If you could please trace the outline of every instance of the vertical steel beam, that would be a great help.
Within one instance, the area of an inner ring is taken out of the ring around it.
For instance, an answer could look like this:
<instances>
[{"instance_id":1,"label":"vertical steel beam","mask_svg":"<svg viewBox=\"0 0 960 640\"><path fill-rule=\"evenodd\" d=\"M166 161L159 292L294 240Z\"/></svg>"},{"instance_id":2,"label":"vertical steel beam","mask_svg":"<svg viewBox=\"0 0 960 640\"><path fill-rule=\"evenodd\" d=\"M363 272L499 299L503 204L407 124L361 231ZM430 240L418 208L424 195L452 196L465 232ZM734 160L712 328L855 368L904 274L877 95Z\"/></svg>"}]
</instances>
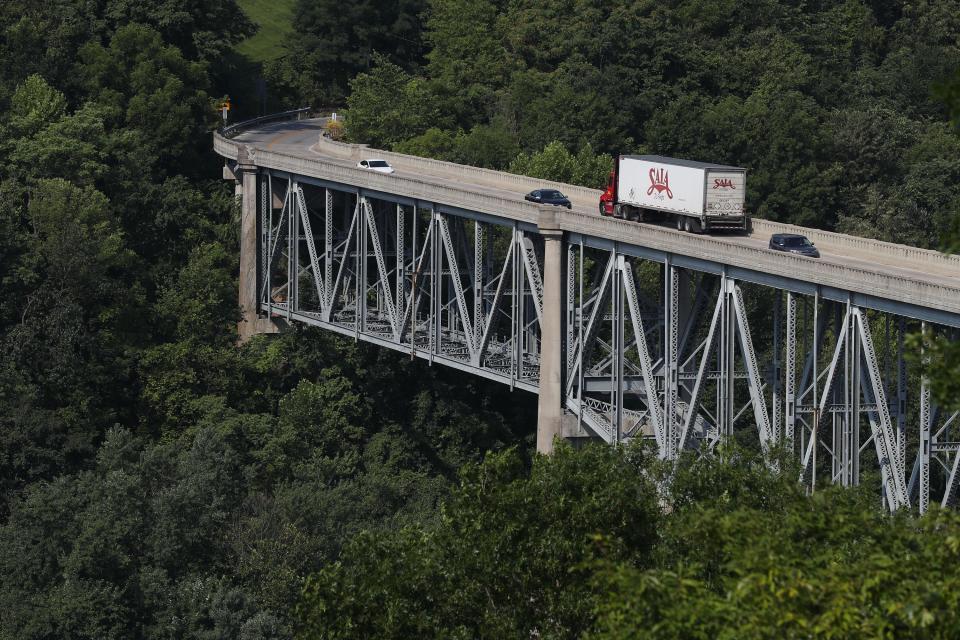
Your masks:
<instances>
[{"instance_id":1,"label":"vertical steel beam","mask_svg":"<svg viewBox=\"0 0 960 640\"><path fill-rule=\"evenodd\" d=\"M337 299L337 294L341 292L341 284L343 283L342 299L348 297L348 284L344 284L344 278L350 260L350 256L357 233L356 231L359 217L359 201L354 206L353 214L351 218L348 209L344 211L344 216L347 232L339 265L337 269L336 276L328 290L329 304L323 311L323 318L325 322L330 322ZM345 204L348 208L349 201Z\"/></svg>"},{"instance_id":2,"label":"vertical steel beam","mask_svg":"<svg viewBox=\"0 0 960 640\"><path fill-rule=\"evenodd\" d=\"M367 291L368 281L367 266L369 262L369 251L372 247L377 273L378 286L376 288L378 299L377 313L382 313L385 308L393 333L395 340L400 341L400 319L397 311L398 307L394 305L393 296L395 292L399 300L403 297L402 284L402 277L397 280L396 292L391 291L384 253L384 247L381 241L374 212L374 206L364 197L362 201L366 234L364 238L364 291ZM398 271L402 272L402 247L398 247Z\"/></svg>"},{"instance_id":3,"label":"vertical steel beam","mask_svg":"<svg viewBox=\"0 0 960 640\"><path fill-rule=\"evenodd\" d=\"M403 341L403 332L402 328L403 322L401 318L406 305L405 293L406 285L405 221L406 213L403 205L397 204L396 209L395 267L395 301L394 305L397 322L396 329L398 343Z\"/></svg>"},{"instance_id":4,"label":"vertical steel beam","mask_svg":"<svg viewBox=\"0 0 960 640\"><path fill-rule=\"evenodd\" d=\"M270 194L269 201L268 226L266 230L267 238L267 258L264 265L264 273L262 277L264 284L264 294L267 300L268 310L267 315L268 319L273 317L272 274L273 254L274 250L273 237L273 214L274 210L273 201L273 179L268 171L267 178L267 182Z\"/></svg>"},{"instance_id":5,"label":"vertical steel beam","mask_svg":"<svg viewBox=\"0 0 960 640\"><path fill-rule=\"evenodd\" d=\"M485 272L484 257L484 246L486 241L484 223L475 220L474 227L474 280L473 284L474 300L473 319L474 343L479 344L483 331L485 285L484 276ZM476 353L477 365L481 366L482 353Z\"/></svg>"},{"instance_id":6,"label":"vertical steel beam","mask_svg":"<svg viewBox=\"0 0 960 640\"><path fill-rule=\"evenodd\" d=\"M869 327L865 326L866 319L859 311L851 320L850 330L853 338L848 343L851 352L851 392L849 412L850 422L849 430L850 434L850 486L858 486L860 482L860 396L860 375L862 352L862 341L856 338L857 323L863 331L869 331ZM894 450L884 449L885 454L892 455Z\"/></svg>"},{"instance_id":7,"label":"vertical steel beam","mask_svg":"<svg viewBox=\"0 0 960 640\"><path fill-rule=\"evenodd\" d=\"M583 347L585 338L584 317L584 249L583 240L581 236L579 248L579 276L578 280L579 284L578 301L578 347L576 352L574 365L577 371L577 396L578 418L578 429L583 429L583 408L584 404L583 391L585 374L583 357L584 351Z\"/></svg>"},{"instance_id":8,"label":"vertical steel beam","mask_svg":"<svg viewBox=\"0 0 960 640\"><path fill-rule=\"evenodd\" d=\"M820 405L818 401L818 368L821 333L819 327L820 286L816 287L813 303L813 333L812 356L812 373L813 423L810 439L810 450L812 450L811 481L811 494L816 490L817 468L817 458L819 431L819 424L821 413Z\"/></svg>"},{"instance_id":9,"label":"vertical steel beam","mask_svg":"<svg viewBox=\"0 0 960 640\"><path fill-rule=\"evenodd\" d=\"M514 222L511 229L511 239L508 249L512 257L511 282L511 302L510 323L511 341L510 385L512 390L517 378L516 374L520 351L520 343L522 339L519 317L520 306L519 302L520 290L519 256L517 247L518 239L517 223Z\"/></svg>"},{"instance_id":10,"label":"vertical steel beam","mask_svg":"<svg viewBox=\"0 0 960 640\"><path fill-rule=\"evenodd\" d=\"M902 317L898 319L897 336L897 395L896 410L897 432L897 447L902 459L906 460L906 421L907 417L906 406L907 399L906 392L907 386L906 373L906 365L904 354L905 321Z\"/></svg>"},{"instance_id":11,"label":"vertical steel beam","mask_svg":"<svg viewBox=\"0 0 960 640\"><path fill-rule=\"evenodd\" d=\"M523 232L517 229L515 233L515 242L514 246L515 254L514 268L515 280L516 313L515 324L515 337L514 342L516 353L516 366L515 377L519 380L523 379L524 356L527 347L526 340L525 320L526 302L526 291L524 271L523 244Z\"/></svg>"},{"instance_id":12,"label":"vertical steel beam","mask_svg":"<svg viewBox=\"0 0 960 640\"><path fill-rule=\"evenodd\" d=\"M729 438L733 433L735 392L735 346L736 324L733 300L734 281L728 278L724 269L721 280L722 305L720 324L720 347L718 351L719 365L718 392L718 410L717 414L719 435Z\"/></svg>"},{"instance_id":13,"label":"vertical steel beam","mask_svg":"<svg viewBox=\"0 0 960 640\"><path fill-rule=\"evenodd\" d=\"M566 329L564 351L567 374L573 369L572 363L578 323L576 311L577 307L576 284L576 269L575 244L567 242L567 254L565 263L566 271L565 305L566 321Z\"/></svg>"},{"instance_id":14,"label":"vertical steel beam","mask_svg":"<svg viewBox=\"0 0 960 640\"><path fill-rule=\"evenodd\" d=\"M664 430L668 444L666 453L669 459L675 459L679 454L678 448L680 433L676 423L677 413L679 369L678 357L679 309L679 278L677 268L672 265L672 256L667 254L664 264L664 314L665 322L664 331L665 335L664 374Z\"/></svg>"},{"instance_id":15,"label":"vertical steel beam","mask_svg":"<svg viewBox=\"0 0 960 640\"><path fill-rule=\"evenodd\" d=\"M367 299L368 277L367 269L368 257L368 229L367 218L369 203L365 197L358 195L358 209L359 213L358 220L359 229L356 265L356 309L355 332L357 339L359 334L366 331L367 311Z\"/></svg>"},{"instance_id":16,"label":"vertical steel beam","mask_svg":"<svg viewBox=\"0 0 960 640\"><path fill-rule=\"evenodd\" d=\"M295 180L292 180L288 189L289 193L287 210L288 218L288 288L287 318L290 322L292 312L299 310L298 292L299 276L299 242L300 230L297 200L294 195L298 186Z\"/></svg>"},{"instance_id":17,"label":"vertical steel beam","mask_svg":"<svg viewBox=\"0 0 960 640\"><path fill-rule=\"evenodd\" d=\"M920 422L919 463L920 467L919 508L921 515L927 512L929 506L930 490L931 436L931 394L928 381L929 356L926 351L926 344L928 337L928 331L925 321L921 325L922 340L921 345L921 382L919 418Z\"/></svg>"},{"instance_id":18,"label":"vertical steel beam","mask_svg":"<svg viewBox=\"0 0 960 640\"><path fill-rule=\"evenodd\" d=\"M772 436L774 441L778 442L783 438L782 427L782 415L781 411L783 402L782 391L782 369L781 356L782 340L781 319L783 303L783 290L776 290L775 299L773 325L773 359L771 373L772 381Z\"/></svg>"},{"instance_id":19,"label":"vertical steel beam","mask_svg":"<svg viewBox=\"0 0 960 640\"><path fill-rule=\"evenodd\" d=\"M325 187L324 192L325 196L324 201L324 271L323 276L324 290L327 296L320 302L324 311L332 304L332 295L331 288L333 285L333 232L334 200L333 191Z\"/></svg>"},{"instance_id":20,"label":"vertical steel beam","mask_svg":"<svg viewBox=\"0 0 960 640\"><path fill-rule=\"evenodd\" d=\"M611 429L613 443L620 441L623 416L622 398L623 384L623 343L624 333L623 329L622 286L623 279L621 271L618 267L613 274L611 297L611 312L610 316L611 326L610 396L612 431ZM615 242L613 253L618 262L622 258Z\"/></svg>"},{"instance_id":21,"label":"vertical steel beam","mask_svg":"<svg viewBox=\"0 0 960 640\"><path fill-rule=\"evenodd\" d=\"M431 277L430 281L431 291L430 322L431 329L430 334L430 362L432 363L435 355L439 355L442 350L442 301L441 297L442 285L442 277L441 242L439 238L439 212L432 205L430 217L431 232L430 236L431 246Z\"/></svg>"},{"instance_id":22,"label":"vertical steel beam","mask_svg":"<svg viewBox=\"0 0 960 640\"><path fill-rule=\"evenodd\" d=\"M786 324L785 403L785 431L784 436L786 445L793 453L793 446L796 422L796 370L797 344L797 301L793 292L786 292Z\"/></svg>"}]
</instances>

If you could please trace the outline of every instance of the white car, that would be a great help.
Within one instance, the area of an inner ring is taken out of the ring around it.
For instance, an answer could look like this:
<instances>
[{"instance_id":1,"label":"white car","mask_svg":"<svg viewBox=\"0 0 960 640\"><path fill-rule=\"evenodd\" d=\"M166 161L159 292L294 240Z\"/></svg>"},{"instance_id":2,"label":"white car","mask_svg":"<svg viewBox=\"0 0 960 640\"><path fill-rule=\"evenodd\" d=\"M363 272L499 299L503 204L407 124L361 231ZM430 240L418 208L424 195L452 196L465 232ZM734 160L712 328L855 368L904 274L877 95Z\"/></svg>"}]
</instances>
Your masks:
<instances>
[{"instance_id":1,"label":"white car","mask_svg":"<svg viewBox=\"0 0 960 640\"><path fill-rule=\"evenodd\" d=\"M363 169L367 169L381 173L390 174L395 171L387 161L380 159L366 159L358 162L357 167Z\"/></svg>"}]
</instances>

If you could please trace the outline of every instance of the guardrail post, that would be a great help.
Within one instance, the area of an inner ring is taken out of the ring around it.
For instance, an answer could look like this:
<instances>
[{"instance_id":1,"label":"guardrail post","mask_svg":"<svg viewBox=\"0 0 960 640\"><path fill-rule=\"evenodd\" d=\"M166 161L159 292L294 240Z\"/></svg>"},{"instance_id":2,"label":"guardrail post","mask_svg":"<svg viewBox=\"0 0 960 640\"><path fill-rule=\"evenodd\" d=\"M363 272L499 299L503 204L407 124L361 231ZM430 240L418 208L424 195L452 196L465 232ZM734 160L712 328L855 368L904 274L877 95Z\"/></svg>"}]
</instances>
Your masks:
<instances>
[{"instance_id":1,"label":"guardrail post","mask_svg":"<svg viewBox=\"0 0 960 640\"><path fill-rule=\"evenodd\" d=\"M537 452L547 455L553 451L554 439L561 434L563 403L562 361L563 311L563 234L554 208L541 209L538 222L539 231L545 241L545 252L543 274L543 301L542 312L537 436Z\"/></svg>"}]
</instances>

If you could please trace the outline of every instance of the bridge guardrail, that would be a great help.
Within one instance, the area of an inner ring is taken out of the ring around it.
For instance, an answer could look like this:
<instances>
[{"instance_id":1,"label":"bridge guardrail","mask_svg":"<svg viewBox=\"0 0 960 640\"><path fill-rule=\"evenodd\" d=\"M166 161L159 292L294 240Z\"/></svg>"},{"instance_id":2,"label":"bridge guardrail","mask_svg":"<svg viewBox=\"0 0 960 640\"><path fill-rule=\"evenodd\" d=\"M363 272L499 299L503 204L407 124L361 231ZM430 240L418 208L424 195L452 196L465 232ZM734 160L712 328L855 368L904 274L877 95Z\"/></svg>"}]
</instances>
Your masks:
<instances>
[{"instance_id":1,"label":"bridge guardrail","mask_svg":"<svg viewBox=\"0 0 960 640\"><path fill-rule=\"evenodd\" d=\"M320 136L316 148L318 152L356 161L373 154L388 161L392 159L414 166L418 171L425 172L440 173L449 177L482 176L483 182L517 186L524 190L532 190L538 188L555 188L576 199L598 199L601 191L584 187L535 178L519 174L515 174L439 160L414 156L372 148L366 145L339 142Z\"/></svg>"},{"instance_id":2,"label":"bridge guardrail","mask_svg":"<svg viewBox=\"0 0 960 640\"><path fill-rule=\"evenodd\" d=\"M287 119L293 119L295 116L297 120L304 119L301 117L310 113L312 107L305 107L297 109L258 117L235 123L219 129L218 133L224 137L229 139L236 135L241 131L259 124Z\"/></svg>"},{"instance_id":3,"label":"bridge guardrail","mask_svg":"<svg viewBox=\"0 0 960 640\"><path fill-rule=\"evenodd\" d=\"M439 185L419 178L398 178L332 162L319 158L300 158L279 152L256 149L248 151L250 161L258 165L287 172L296 175L310 176L348 184L362 184L365 188L387 192L417 200L466 209L503 218L507 214L511 219L536 225L540 205L497 195L484 194L454 186ZM237 153L234 147L228 157L236 158ZM224 146L229 148L233 143L225 141ZM215 142L215 151L221 152Z\"/></svg>"},{"instance_id":4,"label":"bridge guardrail","mask_svg":"<svg viewBox=\"0 0 960 640\"><path fill-rule=\"evenodd\" d=\"M827 247L839 250L851 250L863 253L882 253L916 263L921 263L926 266L941 267L948 271L957 272L960 268L960 256L937 251L893 243L874 239L809 228L763 219L754 219L754 233L792 233L805 235L813 241Z\"/></svg>"}]
</instances>

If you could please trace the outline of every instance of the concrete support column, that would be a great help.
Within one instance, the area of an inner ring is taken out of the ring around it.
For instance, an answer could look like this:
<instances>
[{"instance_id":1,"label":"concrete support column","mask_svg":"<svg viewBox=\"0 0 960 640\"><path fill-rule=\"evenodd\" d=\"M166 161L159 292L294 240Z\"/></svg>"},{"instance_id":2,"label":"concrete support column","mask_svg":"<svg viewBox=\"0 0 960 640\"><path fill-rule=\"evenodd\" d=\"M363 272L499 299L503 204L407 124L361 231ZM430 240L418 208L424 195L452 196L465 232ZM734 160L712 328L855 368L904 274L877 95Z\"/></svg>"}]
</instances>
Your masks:
<instances>
[{"instance_id":1,"label":"concrete support column","mask_svg":"<svg viewBox=\"0 0 960 640\"><path fill-rule=\"evenodd\" d=\"M260 231L258 221L257 179L258 175L257 166L250 162L246 153L241 153L235 171L237 183L237 194L241 201L240 267L239 278L239 304L241 311L241 318L238 324L238 341L242 344L258 333L275 333L279 330L270 319L261 317L258 310L258 243Z\"/></svg>"},{"instance_id":2,"label":"concrete support column","mask_svg":"<svg viewBox=\"0 0 960 640\"><path fill-rule=\"evenodd\" d=\"M563 389L562 385L563 287L564 272L563 265L564 242L556 209L541 209L538 225L540 233L545 238L545 252L543 272L543 293L537 434L537 453L548 454L553 451L554 439L561 435L563 411Z\"/></svg>"}]
</instances>

